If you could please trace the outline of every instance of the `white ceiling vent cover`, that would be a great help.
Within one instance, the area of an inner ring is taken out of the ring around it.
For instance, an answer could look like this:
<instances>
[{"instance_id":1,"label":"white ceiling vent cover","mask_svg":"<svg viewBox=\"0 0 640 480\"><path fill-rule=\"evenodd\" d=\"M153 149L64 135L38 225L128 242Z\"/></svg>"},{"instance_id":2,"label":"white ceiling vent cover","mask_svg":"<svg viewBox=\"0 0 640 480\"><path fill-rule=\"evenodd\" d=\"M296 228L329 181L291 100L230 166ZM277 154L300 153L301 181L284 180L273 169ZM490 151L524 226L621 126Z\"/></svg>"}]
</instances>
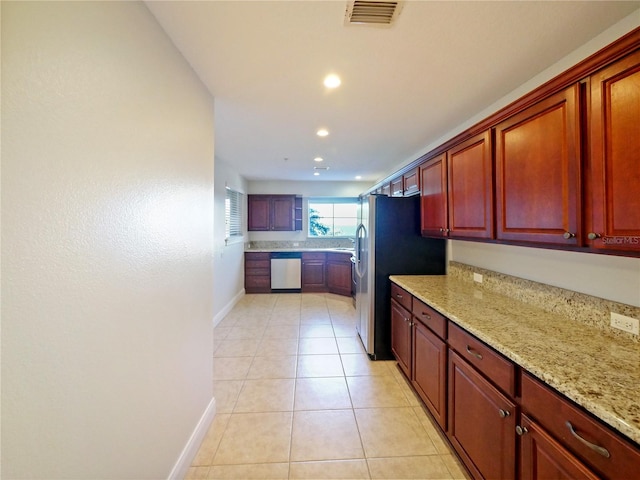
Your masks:
<instances>
[{"instance_id":1,"label":"white ceiling vent cover","mask_svg":"<svg viewBox=\"0 0 640 480\"><path fill-rule=\"evenodd\" d=\"M400 12L402 5L402 1L365 0L348 1L345 17L345 25L363 25L386 26L390 26L397 17Z\"/></svg>"}]
</instances>

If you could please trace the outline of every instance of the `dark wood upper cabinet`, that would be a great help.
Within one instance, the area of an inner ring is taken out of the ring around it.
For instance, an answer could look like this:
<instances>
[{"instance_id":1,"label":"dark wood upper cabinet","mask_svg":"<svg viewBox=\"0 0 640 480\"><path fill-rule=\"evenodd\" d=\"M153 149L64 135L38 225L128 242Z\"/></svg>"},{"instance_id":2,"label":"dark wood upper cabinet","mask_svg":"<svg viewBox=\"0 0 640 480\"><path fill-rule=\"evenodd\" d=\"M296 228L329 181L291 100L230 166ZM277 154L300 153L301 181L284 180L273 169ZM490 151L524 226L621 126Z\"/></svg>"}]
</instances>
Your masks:
<instances>
[{"instance_id":1,"label":"dark wood upper cabinet","mask_svg":"<svg viewBox=\"0 0 640 480\"><path fill-rule=\"evenodd\" d=\"M419 184L419 173L418 166L403 175L404 191L404 196L409 196L420 193Z\"/></svg>"},{"instance_id":2,"label":"dark wood upper cabinet","mask_svg":"<svg viewBox=\"0 0 640 480\"><path fill-rule=\"evenodd\" d=\"M404 192L404 188L403 177L402 175L390 181L390 196L403 196Z\"/></svg>"},{"instance_id":3,"label":"dark wood upper cabinet","mask_svg":"<svg viewBox=\"0 0 640 480\"><path fill-rule=\"evenodd\" d=\"M581 210L580 113L579 86L576 84L530 107L499 124L496 128L496 176L497 238L501 240L521 241L565 245L579 245L581 237Z\"/></svg>"},{"instance_id":4,"label":"dark wood upper cabinet","mask_svg":"<svg viewBox=\"0 0 640 480\"><path fill-rule=\"evenodd\" d=\"M420 168L421 192L421 231L423 236L430 236L441 237L447 235L447 182L446 153L425 162Z\"/></svg>"},{"instance_id":5,"label":"dark wood upper cabinet","mask_svg":"<svg viewBox=\"0 0 640 480\"><path fill-rule=\"evenodd\" d=\"M590 139L591 143L589 173L591 196L591 215L587 217L587 236L591 246L600 249L640 251L640 52L636 52L591 76L591 104Z\"/></svg>"},{"instance_id":6,"label":"dark wood upper cabinet","mask_svg":"<svg viewBox=\"0 0 640 480\"><path fill-rule=\"evenodd\" d=\"M248 195L248 231L267 231L271 230L270 215L271 207L270 196L266 195Z\"/></svg>"},{"instance_id":7,"label":"dark wood upper cabinet","mask_svg":"<svg viewBox=\"0 0 640 480\"><path fill-rule=\"evenodd\" d=\"M488 130L483 133L472 138L449 150L447 157L448 215L448 222L449 236L456 237L493 238L494 225L493 206L493 167L492 132Z\"/></svg>"},{"instance_id":8,"label":"dark wood upper cabinet","mask_svg":"<svg viewBox=\"0 0 640 480\"><path fill-rule=\"evenodd\" d=\"M295 217L296 195L248 195L248 231L294 231L296 226ZM302 223L300 219L300 228Z\"/></svg>"}]
</instances>

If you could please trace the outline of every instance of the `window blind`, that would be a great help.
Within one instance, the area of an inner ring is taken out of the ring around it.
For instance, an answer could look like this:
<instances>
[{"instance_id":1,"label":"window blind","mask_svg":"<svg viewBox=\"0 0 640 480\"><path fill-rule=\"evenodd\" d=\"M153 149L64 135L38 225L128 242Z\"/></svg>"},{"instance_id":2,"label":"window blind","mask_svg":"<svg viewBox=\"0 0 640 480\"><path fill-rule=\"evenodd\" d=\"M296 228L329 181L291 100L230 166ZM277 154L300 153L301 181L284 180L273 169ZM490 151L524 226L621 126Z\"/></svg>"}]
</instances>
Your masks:
<instances>
[{"instance_id":1,"label":"window blind","mask_svg":"<svg viewBox=\"0 0 640 480\"><path fill-rule=\"evenodd\" d=\"M242 200L243 194L228 188L226 189L225 212L225 238L229 238L242 236Z\"/></svg>"}]
</instances>

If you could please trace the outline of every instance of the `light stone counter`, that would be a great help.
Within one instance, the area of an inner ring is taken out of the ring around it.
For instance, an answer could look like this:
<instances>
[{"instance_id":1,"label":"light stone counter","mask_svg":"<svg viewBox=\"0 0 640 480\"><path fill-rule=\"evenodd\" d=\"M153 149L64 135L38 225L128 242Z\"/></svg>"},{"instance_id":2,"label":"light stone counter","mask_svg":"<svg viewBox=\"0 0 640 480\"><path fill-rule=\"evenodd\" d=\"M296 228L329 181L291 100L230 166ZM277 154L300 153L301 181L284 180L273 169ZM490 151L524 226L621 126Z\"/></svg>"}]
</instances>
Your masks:
<instances>
[{"instance_id":1,"label":"light stone counter","mask_svg":"<svg viewBox=\"0 0 640 480\"><path fill-rule=\"evenodd\" d=\"M616 337L594 327L556 313L551 313L535 306L481 288L452 276L394 276L391 280L441 313L546 383L565 395L615 429L640 444L640 344L625 338Z\"/></svg>"},{"instance_id":2,"label":"light stone counter","mask_svg":"<svg viewBox=\"0 0 640 480\"><path fill-rule=\"evenodd\" d=\"M245 252L287 252L318 252L335 253L354 254L355 250L348 248L305 248L294 247L290 248L245 248Z\"/></svg>"}]
</instances>

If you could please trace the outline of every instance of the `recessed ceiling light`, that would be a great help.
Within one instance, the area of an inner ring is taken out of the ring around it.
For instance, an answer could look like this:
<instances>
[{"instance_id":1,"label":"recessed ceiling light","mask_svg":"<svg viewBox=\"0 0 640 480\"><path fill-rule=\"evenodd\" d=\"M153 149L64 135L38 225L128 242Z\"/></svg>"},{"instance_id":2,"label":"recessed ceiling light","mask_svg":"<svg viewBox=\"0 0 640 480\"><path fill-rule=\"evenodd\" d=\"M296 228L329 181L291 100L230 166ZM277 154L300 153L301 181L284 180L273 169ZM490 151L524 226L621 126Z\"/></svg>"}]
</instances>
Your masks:
<instances>
[{"instance_id":1,"label":"recessed ceiling light","mask_svg":"<svg viewBox=\"0 0 640 480\"><path fill-rule=\"evenodd\" d=\"M354 177L356 178L354 179L358 180L362 179L362 176L358 175Z\"/></svg>"},{"instance_id":2,"label":"recessed ceiling light","mask_svg":"<svg viewBox=\"0 0 640 480\"><path fill-rule=\"evenodd\" d=\"M324 137L329 135L329 131L323 128L317 131L317 135L321 137Z\"/></svg>"},{"instance_id":3,"label":"recessed ceiling light","mask_svg":"<svg viewBox=\"0 0 640 480\"><path fill-rule=\"evenodd\" d=\"M314 172L313 176L314 174L314 176L318 176L321 174L318 172Z\"/></svg>"},{"instance_id":4,"label":"recessed ceiling light","mask_svg":"<svg viewBox=\"0 0 640 480\"><path fill-rule=\"evenodd\" d=\"M314 158L314 161L317 162L322 162L323 160L323 158L319 157Z\"/></svg>"},{"instance_id":5,"label":"recessed ceiling light","mask_svg":"<svg viewBox=\"0 0 640 480\"><path fill-rule=\"evenodd\" d=\"M341 83L341 79L338 76L334 74L330 74L325 77L324 81L324 85L328 88L334 88L338 87Z\"/></svg>"}]
</instances>

